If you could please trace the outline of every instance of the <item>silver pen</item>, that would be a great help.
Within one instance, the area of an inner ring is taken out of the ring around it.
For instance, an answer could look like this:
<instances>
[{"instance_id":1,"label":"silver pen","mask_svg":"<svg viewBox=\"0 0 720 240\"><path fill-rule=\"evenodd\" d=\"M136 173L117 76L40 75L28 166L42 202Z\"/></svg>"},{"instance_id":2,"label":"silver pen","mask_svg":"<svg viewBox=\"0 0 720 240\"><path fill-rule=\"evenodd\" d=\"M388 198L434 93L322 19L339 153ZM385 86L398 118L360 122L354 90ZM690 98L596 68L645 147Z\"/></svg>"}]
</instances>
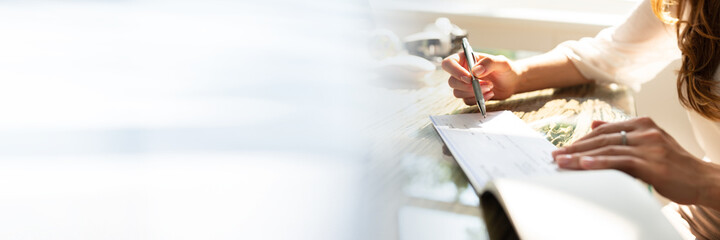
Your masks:
<instances>
[{"instance_id":1,"label":"silver pen","mask_svg":"<svg viewBox=\"0 0 720 240\"><path fill-rule=\"evenodd\" d=\"M478 107L483 117L486 117L486 110L484 98L479 84L479 80L476 78L472 72L472 68L475 64L475 58L472 47L471 48L467 39L468 38L462 38L462 46L467 62L468 70L472 78L471 82L475 96Z\"/></svg>"}]
</instances>

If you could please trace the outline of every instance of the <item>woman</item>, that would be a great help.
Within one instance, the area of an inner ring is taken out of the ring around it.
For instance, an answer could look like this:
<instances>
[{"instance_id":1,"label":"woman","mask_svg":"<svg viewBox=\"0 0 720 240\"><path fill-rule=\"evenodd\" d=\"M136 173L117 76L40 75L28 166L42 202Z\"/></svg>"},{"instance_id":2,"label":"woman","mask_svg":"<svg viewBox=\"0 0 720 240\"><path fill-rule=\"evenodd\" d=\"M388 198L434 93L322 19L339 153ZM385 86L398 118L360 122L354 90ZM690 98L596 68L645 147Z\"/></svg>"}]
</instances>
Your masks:
<instances>
[{"instance_id":1,"label":"woman","mask_svg":"<svg viewBox=\"0 0 720 240\"><path fill-rule=\"evenodd\" d=\"M697 158L686 151L670 136L648 118L639 118L617 123L593 122L593 131L569 146L557 150L552 154L560 168L571 169L618 169L653 185L660 194L682 206L674 205L697 238L720 238L720 148L712 145L720 143L720 73L717 68L720 63L720 0L678 0L675 4L661 0L645 0L623 24L603 30L596 37L566 42L549 52L532 58L512 62L504 57L478 53L477 64L472 67L472 73L480 78L485 99L505 99L516 93L554 87L563 87L592 82L620 82L637 89L641 83L651 79L669 63L679 58L683 61L679 71L677 87L681 102L687 110L689 118L699 143L707 155L704 159ZM466 62L458 54L443 60L443 68L450 73L449 84L454 90L454 95L469 105L475 103L470 80L470 73L465 69Z\"/></svg>"}]
</instances>

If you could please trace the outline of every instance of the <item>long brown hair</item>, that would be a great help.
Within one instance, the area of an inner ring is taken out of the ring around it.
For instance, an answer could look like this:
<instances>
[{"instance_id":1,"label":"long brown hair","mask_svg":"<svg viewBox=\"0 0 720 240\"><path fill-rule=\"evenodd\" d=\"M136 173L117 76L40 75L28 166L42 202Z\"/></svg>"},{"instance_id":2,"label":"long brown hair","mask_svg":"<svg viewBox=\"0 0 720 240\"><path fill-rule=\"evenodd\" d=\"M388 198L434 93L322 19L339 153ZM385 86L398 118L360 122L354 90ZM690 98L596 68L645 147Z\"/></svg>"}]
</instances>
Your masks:
<instances>
[{"instance_id":1,"label":"long brown hair","mask_svg":"<svg viewBox=\"0 0 720 240\"><path fill-rule=\"evenodd\" d=\"M682 65L678 74L677 89L680 102L685 106L712 120L720 121L720 82L712 79L720 64L720 1L716 0L652 0L651 5L656 16L666 23L676 24L678 39L678 45L682 53ZM677 17L672 17L671 9L673 5L677 6Z\"/></svg>"}]
</instances>

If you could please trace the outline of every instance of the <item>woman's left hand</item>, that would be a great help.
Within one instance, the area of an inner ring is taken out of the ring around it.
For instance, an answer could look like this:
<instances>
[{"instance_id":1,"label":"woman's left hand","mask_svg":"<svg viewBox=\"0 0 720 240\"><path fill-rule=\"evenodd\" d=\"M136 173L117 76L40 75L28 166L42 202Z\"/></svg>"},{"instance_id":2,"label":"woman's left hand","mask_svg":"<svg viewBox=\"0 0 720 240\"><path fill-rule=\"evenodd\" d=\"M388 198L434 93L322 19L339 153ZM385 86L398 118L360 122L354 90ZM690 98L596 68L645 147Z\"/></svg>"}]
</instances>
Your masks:
<instances>
[{"instance_id":1,"label":"woman's left hand","mask_svg":"<svg viewBox=\"0 0 720 240\"><path fill-rule=\"evenodd\" d=\"M685 204L697 204L703 197L704 192L709 186L708 177L718 173L709 171L717 168L693 156L681 147L675 140L648 118L637 118L622 122L610 123L597 121L593 123L593 131L570 145L554 151L552 155L561 168L570 169L617 169L642 180L651 185L662 195L678 203ZM626 140L624 146L621 131L625 132Z\"/></svg>"}]
</instances>

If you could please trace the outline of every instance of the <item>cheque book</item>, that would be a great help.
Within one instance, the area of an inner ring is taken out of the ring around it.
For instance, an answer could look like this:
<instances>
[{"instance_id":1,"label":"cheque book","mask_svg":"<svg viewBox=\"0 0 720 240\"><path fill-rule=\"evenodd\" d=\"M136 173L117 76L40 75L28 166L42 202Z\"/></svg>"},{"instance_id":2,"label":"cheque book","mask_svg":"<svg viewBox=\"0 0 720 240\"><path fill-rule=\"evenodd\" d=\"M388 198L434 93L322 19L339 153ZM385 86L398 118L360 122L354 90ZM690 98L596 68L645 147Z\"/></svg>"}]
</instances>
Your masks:
<instances>
[{"instance_id":1,"label":"cheque book","mask_svg":"<svg viewBox=\"0 0 720 240\"><path fill-rule=\"evenodd\" d=\"M490 112L485 119L481 114L438 115L430 117L435 128L480 197L480 205L491 239L681 239L680 235L661 212L661 206L646 187L635 179L621 172L613 170L579 171L565 171L558 169L550 153L557 148L510 111Z\"/></svg>"}]
</instances>

